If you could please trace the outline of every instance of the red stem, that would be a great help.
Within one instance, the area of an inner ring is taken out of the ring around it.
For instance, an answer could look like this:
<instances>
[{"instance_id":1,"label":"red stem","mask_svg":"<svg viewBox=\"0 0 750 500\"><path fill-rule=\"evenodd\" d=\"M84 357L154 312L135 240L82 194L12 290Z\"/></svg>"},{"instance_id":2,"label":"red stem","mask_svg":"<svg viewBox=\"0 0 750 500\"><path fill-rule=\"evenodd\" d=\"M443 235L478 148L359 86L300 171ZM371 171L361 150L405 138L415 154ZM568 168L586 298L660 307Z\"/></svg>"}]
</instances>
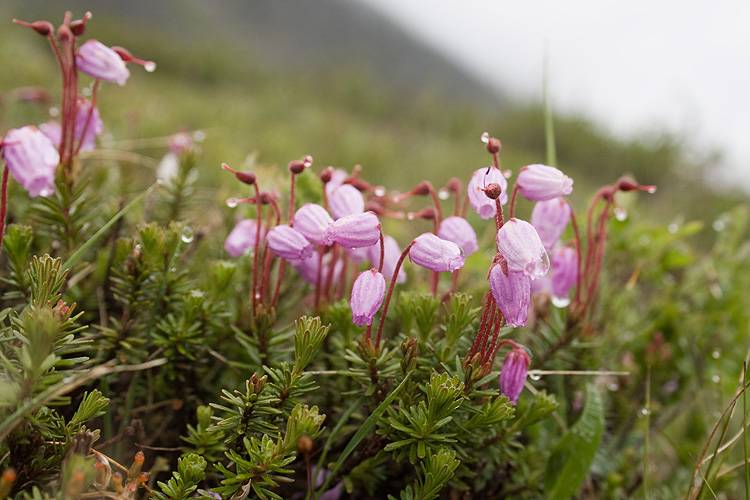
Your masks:
<instances>
[{"instance_id":1,"label":"red stem","mask_svg":"<svg viewBox=\"0 0 750 500\"><path fill-rule=\"evenodd\" d=\"M512 217L513 219L516 200L518 189L518 185L516 184L515 183L511 199L510 206L510 211L509 215L511 219Z\"/></svg>"},{"instance_id":2,"label":"red stem","mask_svg":"<svg viewBox=\"0 0 750 500\"><path fill-rule=\"evenodd\" d=\"M480 324L475 341L472 347L469 352L468 359L471 360L478 351L480 343L480 339L483 333L483 329L486 328L487 320L490 309L490 300L494 306L494 300L489 291L485 293L485 304L483 314L481 319Z\"/></svg>"},{"instance_id":3,"label":"red stem","mask_svg":"<svg viewBox=\"0 0 750 500\"><path fill-rule=\"evenodd\" d=\"M396 282L396 280L402 264L414 242L412 241L405 249L402 253L395 267L387 295L385 301L378 328L375 347L379 348L380 341L385 319L388 308Z\"/></svg>"},{"instance_id":4,"label":"red stem","mask_svg":"<svg viewBox=\"0 0 750 500\"><path fill-rule=\"evenodd\" d=\"M580 300L582 284L582 271L581 267L582 263L582 251L580 234L572 204L566 199L565 200L570 210L571 220L575 235L577 255L577 278L575 304L576 306L580 304Z\"/></svg>"}]
</instances>

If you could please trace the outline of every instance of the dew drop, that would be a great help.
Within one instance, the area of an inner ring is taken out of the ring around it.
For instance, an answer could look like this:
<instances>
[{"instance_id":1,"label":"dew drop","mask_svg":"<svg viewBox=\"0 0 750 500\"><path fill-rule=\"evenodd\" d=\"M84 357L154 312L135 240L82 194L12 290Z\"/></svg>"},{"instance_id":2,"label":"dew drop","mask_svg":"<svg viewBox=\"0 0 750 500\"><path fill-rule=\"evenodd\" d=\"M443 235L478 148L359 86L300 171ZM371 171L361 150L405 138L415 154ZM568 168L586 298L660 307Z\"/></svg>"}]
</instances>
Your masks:
<instances>
[{"instance_id":1,"label":"dew drop","mask_svg":"<svg viewBox=\"0 0 750 500\"><path fill-rule=\"evenodd\" d=\"M679 228L679 226L675 223L669 224L668 231L672 234L676 234Z\"/></svg>"},{"instance_id":2,"label":"dew drop","mask_svg":"<svg viewBox=\"0 0 750 500\"><path fill-rule=\"evenodd\" d=\"M228 200L227 198L226 205L230 208L234 208L238 206L239 202L236 198L229 198Z\"/></svg>"},{"instance_id":3,"label":"dew drop","mask_svg":"<svg viewBox=\"0 0 750 500\"><path fill-rule=\"evenodd\" d=\"M181 240L185 243L191 243L194 239L194 233L192 229L190 227L186 226L183 230L181 237Z\"/></svg>"},{"instance_id":4,"label":"dew drop","mask_svg":"<svg viewBox=\"0 0 750 500\"><path fill-rule=\"evenodd\" d=\"M642 408L640 411L640 416L648 416L652 413L651 412L650 410L646 408Z\"/></svg>"},{"instance_id":5,"label":"dew drop","mask_svg":"<svg viewBox=\"0 0 750 500\"><path fill-rule=\"evenodd\" d=\"M303 160L303 164L305 168L312 166L313 162L313 157L309 155L307 155Z\"/></svg>"},{"instance_id":6,"label":"dew drop","mask_svg":"<svg viewBox=\"0 0 750 500\"><path fill-rule=\"evenodd\" d=\"M202 130L198 130L193 133L193 140L196 142L202 142L205 140L206 136L205 132L201 131Z\"/></svg>"},{"instance_id":7,"label":"dew drop","mask_svg":"<svg viewBox=\"0 0 750 500\"><path fill-rule=\"evenodd\" d=\"M159 185L163 185L165 182L165 180L161 178L157 178L156 184L157 183Z\"/></svg>"},{"instance_id":8,"label":"dew drop","mask_svg":"<svg viewBox=\"0 0 750 500\"><path fill-rule=\"evenodd\" d=\"M616 392L619 388L619 386L618 384L613 382L614 383L611 383L607 384L607 389L612 392Z\"/></svg>"},{"instance_id":9,"label":"dew drop","mask_svg":"<svg viewBox=\"0 0 750 500\"><path fill-rule=\"evenodd\" d=\"M155 71L156 67L157 67L156 63L152 61L149 61L144 64L144 68L147 72L151 72Z\"/></svg>"},{"instance_id":10,"label":"dew drop","mask_svg":"<svg viewBox=\"0 0 750 500\"><path fill-rule=\"evenodd\" d=\"M170 272L174 273L178 270L174 267L173 266L170 270Z\"/></svg>"},{"instance_id":11,"label":"dew drop","mask_svg":"<svg viewBox=\"0 0 750 500\"><path fill-rule=\"evenodd\" d=\"M50 188L42 188L44 189L40 190L39 195L43 197L47 197L53 194L54 193L54 189Z\"/></svg>"},{"instance_id":12,"label":"dew drop","mask_svg":"<svg viewBox=\"0 0 750 500\"><path fill-rule=\"evenodd\" d=\"M67 384L73 381L75 379L71 376L67 376L63 378L62 381L65 384Z\"/></svg>"},{"instance_id":13,"label":"dew drop","mask_svg":"<svg viewBox=\"0 0 750 500\"><path fill-rule=\"evenodd\" d=\"M91 96L92 92L91 88L89 87L85 87L81 89L81 94L85 96Z\"/></svg>"},{"instance_id":14,"label":"dew drop","mask_svg":"<svg viewBox=\"0 0 750 500\"><path fill-rule=\"evenodd\" d=\"M509 179L512 175L512 171L510 170L506 170L502 171L502 174L505 179Z\"/></svg>"},{"instance_id":15,"label":"dew drop","mask_svg":"<svg viewBox=\"0 0 750 500\"><path fill-rule=\"evenodd\" d=\"M56 107L51 107L49 110L49 112L50 116L55 117L59 116L59 109Z\"/></svg>"},{"instance_id":16,"label":"dew drop","mask_svg":"<svg viewBox=\"0 0 750 500\"><path fill-rule=\"evenodd\" d=\"M713 222L712 226L715 231L719 232L724 230L725 228L725 223L721 220L717 220Z\"/></svg>"},{"instance_id":17,"label":"dew drop","mask_svg":"<svg viewBox=\"0 0 750 500\"><path fill-rule=\"evenodd\" d=\"M486 144L489 142L490 136L488 132L484 132L481 136L481 141Z\"/></svg>"},{"instance_id":18,"label":"dew drop","mask_svg":"<svg viewBox=\"0 0 750 500\"><path fill-rule=\"evenodd\" d=\"M407 218L407 220L414 220L415 218L413 213L408 213Z\"/></svg>"},{"instance_id":19,"label":"dew drop","mask_svg":"<svg viewBox=\"0 0 750 500\"><path fill-rule=\"evenodd\" d=\"M141 250L142 246L140 244L136 244L135 246L135 250Z\"/></svg>"},{"instance_id":20,"label":"dew drop","mask_svg":"<svg viewBox=\"0 0 750 500\"><path fill-rule=\"evenodd\" d=\"M712 358L715 359L719 359L721 355L721 351L719 349L715 349L712 353Z\"/></svg>"},{"instance_id":21,"label":"dew drop","mask_svg":"<svg viewBox=\"0 0 750 500\"><path fill-rule=\"evenodd\" d=\"M615 218L619 221L624 221L627 219L628 215L626 210L619 207L616 207L614 210Z\"/></svg>"},{"instance_id":22,"label":"dew drop","mask_svg":"<svg viewBox=\"0 0 750 500\"><path fill-rule=\"evenodd\" d=\"M529 377L532 381L538 381L541 379L541 375L534 371L532 371L528 373Z\"/></svg>"},{"instance_id":23,"label":"dew drop","mask_svg":"<svg viewBox=\"0 0 750 500\"><path fill-rule=\"evenodd\" d=\"M569 297L561 297L551 296L551 301L554 306L558 308L563 308L567 307L570 303L571 301Z\"/></svg>"},{"instance_id":24,"label":"dew drop","mask_svg":"<svg viewBox=\"0 0 750 500\"><path fill-rule=\"evenodd\" d=\"M386 193L386 192L385 188L381 187L376 187L374 190L374 192L375 196L380 197L384 196Z\"/></svg>"},{"instance_id":25,"label":"dew drop","mask_svg":"<svg viewBox=\"0 0 750 500\"><path fill-rule=\"evenodd\" d=\"M656 187L650 187L647 189L647 193L652 194L654 194L656 191Z\"/></svg>"},{"instance_id":26,"label":"dew drop","mask_svg":"<svg viewBox=\"0 0 750 500\"><path fill-rule=\"evenodd\" d=\"M441 200L446 200L449 198L450 194L447 190L441 189L438 193L438 198Z\"/></svg>"},{"instance_id":27,"label":"dew drop","mask_svg":"<svg viewBox=\"0 0 750 500\"><path fill-rule=\"evenodd\" d=\"M721 381L721 377L718 375L713 375L711 378L712 382L716 383L717 384Z\"/></svg>"}]
</instances>

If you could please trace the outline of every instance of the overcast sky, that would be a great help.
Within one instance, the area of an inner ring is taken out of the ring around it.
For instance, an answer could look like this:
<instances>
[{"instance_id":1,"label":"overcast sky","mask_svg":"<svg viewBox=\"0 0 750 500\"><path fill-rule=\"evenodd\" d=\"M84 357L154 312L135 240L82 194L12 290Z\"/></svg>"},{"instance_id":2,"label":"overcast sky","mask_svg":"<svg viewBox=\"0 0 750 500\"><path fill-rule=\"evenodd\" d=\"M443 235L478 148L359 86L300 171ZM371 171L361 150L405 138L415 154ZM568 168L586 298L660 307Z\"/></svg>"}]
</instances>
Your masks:
<instances>
[{"instance_id":1,"label":"overcast sky","mask_svg":"<svg viewBox=\"0 0 750 500\"><path fill-rule=\"evenodd\" d=\"M609 1L605 0L531 0L521 1L487 0L447 1L442 0L361 0L369 4L486 80L522 98L541 99L543 63L546 45L553 107L558 110L581 112L617 133L639 136L666 128L689 139L698 149L713 148L725 151L725 166L735 175L740 173L745 189L750 190L750 3L744 0L719 1L693 0L672 1L648 0Z\"/></svg>"}]
</instances>

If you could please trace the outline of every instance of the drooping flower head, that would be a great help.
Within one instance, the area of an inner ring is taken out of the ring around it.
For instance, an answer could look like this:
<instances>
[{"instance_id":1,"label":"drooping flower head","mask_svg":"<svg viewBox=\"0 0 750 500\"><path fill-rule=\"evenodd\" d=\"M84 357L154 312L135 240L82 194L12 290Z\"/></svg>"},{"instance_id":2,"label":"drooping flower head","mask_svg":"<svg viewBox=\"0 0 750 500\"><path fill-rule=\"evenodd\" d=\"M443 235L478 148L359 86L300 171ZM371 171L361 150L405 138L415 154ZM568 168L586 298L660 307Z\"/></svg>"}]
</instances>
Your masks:
<instances>
[{"instance_id":1,"label":"drooping flower head","mask_svg":"<svg viewBox=\"0 0 750 500\"><path fill-rule=\"evenodd\" d=\"M495 264L492 268L489 275L489 280L490 288L496 303L506 320L506 323L516 327L525 326L527 319L530 300L531 279L522 272L509 270L507 277L502 269L501 265Z\"/></svg>"},{"instance_id":2,"label":"drooping flower head","mask_svg":"<svg viewBox=\"0 0 750 500\"><path fill-rule=\"evenodd\" d=\"M345 216L359 214L364 212L365 206L364 199L360 191L350 184L344 184L333 190L328 199L328 205L334 219L338 219Z\"/></svg>"},{"instance_id":3,"label":"drooping flower head","mask_svg":"<svg viewBox=\"0 0 750 500\"><path fill-rule=\"evenodd\" d=\"M461 247L464 252L466 258L478 250L477 236L473 229L466 219L456 216L451 216L442 221L437 234L441 238L455 243Z\"/></svg>"},{"instance_id":4,"label":"drooping flower head","mask_svg":"<svg viewBox=\"0 0 750 500\"><path fill-rule=\"evenodd\" d=\"M520 171L518 176L516 185L521 195L532 201L544 201L549 200L570 194L572 191L573 180L557 168L540 164L534 164L523 167Z\"/></svg>"},{"instance_id":5,"label":"drooping flower head","mask_svg":"<svg viewBox=\"0 0 750 500\"><path fill-rule=\"evenodd\" d=\"M255 246L257 235L257 223L255 219L244 219L237 223L237 224L226 238L224 247L231 257L236 257ZM263 230L261 230L261 242L264 237Z\"/></svg>"},{"instance_id":6,"label":"drooping flower head","mask_svg":"<svg viewBox=\"0 0 750 500\"><path fill-rule=\"evenodd\" d=\"M571 288L576 284L578 276L578 258L576 250L570 247L562 246L554 250L552 254L552 273L551 282L552 294L559 299L566 298Z\"/></svg>"},{"instance_id":7,"label":"drooping flower head","mask_svg":"<svg viewBox=\"0 0 750 500\"><path fill-rule=\"evenodd\" d=\"M486 220L495 217L497 211L496 200L487 197L484 190L488 184L495 183L499 184L502 189L502 193L499 198L501 205L505 205L508 200L507 189L508 183L500 169L493 167L479 169L474 172L471 179L468 184L467 194L471 205L482 219Z\"/></svg>"},{"instance_id":8,"label":"drooping flower head","mask_svg":"<svg viewBox=\"0 0 750 500\"><path fill-rule=\"evenodd\" d=\"M312 255L314 251L313 245L298 231L294 228L286 225L281 225L271 228L266 236L268 247L276 256L290 260L299 260L306 259Z\"/></svg>"},{"instance_id":9,"label":"drooping flower head","mask_svg":"<svg viewBox=\"0 0 750 500\"><path fill-rule=\"evenodd\" d=\"M322 206L311 203L307 203L294 213L294 228L305 236L311 242L319 245L326 246L330 245L334 242L329 233L334 221L328 213Z\"/></svg>"},{"instance_id":10,"label":"drooping flower head","mask_svg":"<svg viewBox=\"0 0 750 500\"><path fill-rule=\"evenodd\" d=\"M434 271L442 272L446 271L453 272L461 268L465 261L464 251L459 246L452 242L440 238L432 233L424 233L416 238L413 242L409 252L410 259L415 263Z\"/></svg>"},{"instance_id":11,"label":"drooping flower head","mask_svg":"<svg viewBox=\"0 0 750 500\"><path fill-rule=\"evenodd\" d=\"M502 366L499 378L500 390L515 406L526 382L530 360L528 355L523 348L517 346L507 354Z\"/></svg>"},{"instance_id":12,"label":"drooping flower head","mask_svg":"<svg viewBox=\"0 0 750 500\"><path fill-rule=\"evenodd\" d=\"M353 316L353 322L359 326L371 325L373 320L374 316L380 308L384 299L386 288L386 279L382 274L374 269L370 269L359 274L353 284L350 305Z\"/></svg>"},{"instance_id":13,"label":"drooping flower head","mask_svg":"<svg viewBox=\"0 0 750 500\"><path fill-rule=\"evenodd\" d=\"M77 110L75 122L74 134L75 140L79 142L81 151L91 151L95 149L95 138L103 131L103 123L100 117L98 109L88 99L79 98L77 104Z\"/></svg>"},{"instance_id":14,"label":"drooping flower head","mask_svg":"<svg viewBox=\"0 0 750 500\"><path fill-rule=\"evenodd\" d=\"M564 231L570 219L570 208L565 199L557 197L553 199L536 203L532 212L530 221L536 230L542 242L547 250L551 250Z\"/></svg>"},{"instance_id":15,"label":"drooping flower head","mask_svg":"<svg viewBox=\"0 0 750 500\"><path fill-rule=\"evenodd\" d=\"M545 275L549 268L549 260L548 255L536 230L532 225L525 221L514 218L511 218L497 231L496 240L498 249L505 259L509 270L521 271L533 280Z\"/></svg>"},{"instance_id":16,"label":"drooping flower head","mask_svg":"<svg viewBox=\"0 0 750 500\"><path fill-rule=\"evenodd\" d=\"M381 225L377 216L372 212L368 211L363 213L355 214L340 218L333 222L328 234L331 240L346 248L368 247L378 242L380 238L381 230Z\"/></svg>"},{"instance_id":17,"label":"drooping flower head","mask_svg":"<svg viewBox=\"0 0 750 500\"><path fill-rule=\"evenodd\" d=\"M19 129L12 129L8 131L0 147L5 164L12 175L28 192L30 197L51 195L55 188L55 171L60 159L59 153L50 139L34 126L26 126Z\"/></svg>"},{"instance_id":18,"label":"drooping flower head","mask_svg":"<svg viewBox=\"0 0 750 500\"><path fill-rule=\"evenodd\" d=\"M105 81L118 83L120 86L124 85L130 74L122 58L115 51L98 41L91 39L82 44L77 50L76 59L76 68L85 74L97 79Z\"/></svg>"}]
</instances>

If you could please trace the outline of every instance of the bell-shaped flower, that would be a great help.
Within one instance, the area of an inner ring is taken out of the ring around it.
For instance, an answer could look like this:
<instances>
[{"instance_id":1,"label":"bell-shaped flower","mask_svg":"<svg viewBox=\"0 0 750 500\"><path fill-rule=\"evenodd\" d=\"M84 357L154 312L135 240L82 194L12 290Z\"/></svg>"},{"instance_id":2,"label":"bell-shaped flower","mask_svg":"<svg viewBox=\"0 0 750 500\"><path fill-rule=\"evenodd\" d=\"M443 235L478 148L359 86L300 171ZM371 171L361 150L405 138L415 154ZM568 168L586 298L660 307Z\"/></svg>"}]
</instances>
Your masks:
<instances>
[{"instance_id":1,"label":"bell-shaped flower","mask_svg":"<svg viewBox=\"0 0 750 500\"><path fill-rule=\"evenodd\" d=\"M342 169L333 169L331 176L327 183L325 184L325 188L326 196L330 198L333 193L338 187L342 186L349 176L349 173Z\"/></svg>"},{"instance_id":2,"label":"bell-shaped flower","mask_svg":"<svg viewBox=\"0 0 750 500\"><path fill-rule=\"evenodd\" d=\"M467 191L469 202L482 219L486 220L495 217L497 211L496 200L490 198L485 194L484 190L488 184L495 183L499 184L502 189L502 193L499 198L501 205L505 205L508 200L507 188L508 184L502 172L498 168L491 166L492 167L479 169L474 172L468 184Z\"/></svg>"},{"instance_id":3,"label":"bell-shaped flower","mask_svg":"<svg viewBox=\"0 0 750 500\"><path fill-rule=\"evenodd\" d=\"M560 197L572 193L573 180L557 168L540 164L534 164L523 167L519 173L516 184L520 194L531 201L545 201Z\"/></svg>"},{"instance_id":4,"label":"bell-shaped flower","mask_svg":"<svg viewBox=\"0 0 750 500\"><path fill-rule=\"evenodd\" d=\"M501 266L496 264L492 268L489 275L489 280L490 288L496 303L506 320L506 323L516 327L525 326L527 320L528 310L530 304L531 282L530 278L522 272L509 270L507 277L504 273Z\"/></svg>"},{"instance_id":5,"label":"bell-shaped flower","mask_svg":"<svg viewBox=\"0 0 750 500\"><path fill-rule=\"evenodd\" d=\"M342 217L363 213L365 208L365 204L364 199L360 191L350 184L344 184L333 190L328 199L328 205L334 219L338 219Z\"/></svg>"},{"instance_id":6,"label":"bell-shaped flower","mask_svg":"<svg viewBox=\"0 0 750 500\"><path fill-rule=\"evenodd\" d=\"M96 40L91 39L82 44L78 49L76 55L76 67L83 73L97 79L105 81L118 83L119 85L123 86L129 76L129 71L121 57L115 51Z\"/></svg>"},{"instance_id":7,"label":"bell-shaped flower","mask_svg":"<svg viewBox=\"0 0 750 500\"><path fill-rule=\"evenodd\" d=\"M461 247L464 252L466 258L478 250L477 236L471 225L463 217L451 216L442 221L437 234L442 239L454 242Z\"/></svg>"},{"instance_id":8,"label":"bell-shaped flower","mask_svg":"<svg viewBox=\"0 0 750 500\"><path fill-rule=\"evenodd\" d=\"M543 244L547 250L551 250L564 231L570 219L570 208L564 198L559 197L554 199L536 203L532 212L530 221L536 230Z\"/></svg>"},{"instance_id":9,"label":"bell-shaped flower","mask_svg":"<svg viewBox=\"0 0 750 500\"><path fill-rule=\"evenodd\" d=\"M382 271L385 276L392 280L397 264L402 252L398 243L392 236L384 235L384 254ZM368 248L368 258L372 266L377 267L380 261L380 246L377 242L376 244ZM407 276L403 266L399 268L399 272L395 282L398 284L405 283Z\"/></svg>"},{"instance_id":10,"label":"bell-shaped flower","mask_svg":"<svg viewBox=\"0 0 750 500\"><path fill-rule=\"evenodd\" d=\"M271 228L266 236L268 247L276 256L290 260L299 260L306 259L312 255L314 251L314 247L305 237L305 236L294 228L286 225L281 225Z\"/></svg>"},{"instance_id":11,"label":"bell-shaped flower","mask_svg":"<svg viewBox=\"0 0 750 500\"><path fill-rule=\"evenodd\" d=\"M552 252L552 262L551 283L552 295L558 298L566 298L571 288L576 284L578 276L578 260L577 251L572 247L560 246Z\"/></svg>"},{"instance_id":12,"label":"bell-shaped flower","mask_svg":"<svg viewBox=\"0 0 750 500\"><path fill-rule=\"evenodd\" d=\"M416 238L413 242L409 252L410 259L415 263L431 270L441 272L448 271L453 272L461 268L465 261L464 251L459 246L452 242L440 238L432 233L424 233Z\"/></svg>"},{"instance_id":13,"label":"bell-shaped flower","mask_svg":"<svg viewBox=\"0 0 750 500\"><path fill-rule=\"evenodd\" d=\"M379 220L373 212L368 211L363 213L346 216L336 220L328 232L328 236L334 241L345 248L369 247L379 241L381 232L381 225Z\"/></svg>"},{"instance_id":14,"label":"bell-shaped flower","mask_svg":"<svg viewBox=\"0 0 750 500\"><path fill-rule=\"evenodd\" d=\"M333 244L333 240L330 235L330 230L334 221L328 213L322 206L311 203L307 203L294 213L294 228L305 236L311 242L319 245L326 246Z\"/></svg>"},{"instance_id":15,"label":"bell-shaped flower","mask_svg":"<svg viewBox=\"0 0 750 500\"><path fill-rule=\"evenodd\" d=\"M386 279L381 273L374 269L370 269L359 274L353 284L350 305L353 316L353 322L359 326L370 325L372 324L374 316L381 307L386 291Z\"/></svg>"},{"instance_id":16,"label":"bell-shaped flower","mask_svg":"<svg viewBox=\"0 0 750 500\"><path fill-rule=\"evenodd\" d=\"M499 229L496 236L497 248L505 259L509 270L521 271L533 280L545 275L549 268L549 260L548 255L535 228L527 222L512 217Z\"/></svg>"},{"instance_id":17,"label":"bell-shaped flower","mask_svg":"<svg viewBox=\"0 0 750 500\"><path fill-rule=\"evenodd\" d=\"M224 247L231 257L236 257L247 251L255 246L257 240L258 230L258 226L255 219L244 219L237 223L236 225L226 238ZM260 241L264 240L264 234L261 228Z\"/></svg>"},{"instance_id":18,"label":"bell-shaped flower","mask_svg":"<svg viewBox=\"0 0 750 500\"><path fill-rule=\"evenodd\" d=\"M516 347L507 354L502 366L499 378L500 391L515 405L516 404L525 384L528 373L528 368L530 361L527 353L521 347Z\"/></svg>"},{"instance_id":19,"label":"bell-shaped flower","mask_svg":"<svg viewBox=\"0 0 750 500\"><path fill-rule=\"evenodd\" d=\"M38 129L48 138L59 151L61 141L62 137L62 128L59 122L53 120L49 120L44 123L39 125Z\"/></svg>"},{"instance_id":20,"label":"bell-shaped flower","mask_svg":"<svg viewBox=\"0 0 750 500\"><path fill-rule=\"evenodd\" d=\"M98 109L87 99L79 98L77 104L77 109L74 134L75 140L79 142L81 151L91 151L95 149L95 138L103 131L103 123L100 117Z\"/></svg>"},{"instance_id":21,"label":"bell-shaped flower","mask_svg":"<svg viewBox=\"0 0 750 500\"><path fill-rule=\"evenodd\" d=\"M326 283L330 269L330 263L332 258L330 252L323 257L323 266L319 274L320 262L319 256L315 255L309 258L301 260L289 260L289 262L303 280L316 287L319 275L322 283ZM338 259L334 266L331 282L336 283L340 280L343 270L343 261Z\"/></svg>"},{"instance_id":22,"label":"bell-shaped flower","mask_svg":"<svg viewBox=\"0 0 750 500\"><path fill-rule=\"evenodd\" d=\"M54 144L43 133L33 126L26 126L19 129L12 129L8 131L0 146L5 164L12 175L19 182L32 198L40 195L45 197L51 195L55 188L55 172L60 160L59 154Z\"/></svg>"}]
</instances>

